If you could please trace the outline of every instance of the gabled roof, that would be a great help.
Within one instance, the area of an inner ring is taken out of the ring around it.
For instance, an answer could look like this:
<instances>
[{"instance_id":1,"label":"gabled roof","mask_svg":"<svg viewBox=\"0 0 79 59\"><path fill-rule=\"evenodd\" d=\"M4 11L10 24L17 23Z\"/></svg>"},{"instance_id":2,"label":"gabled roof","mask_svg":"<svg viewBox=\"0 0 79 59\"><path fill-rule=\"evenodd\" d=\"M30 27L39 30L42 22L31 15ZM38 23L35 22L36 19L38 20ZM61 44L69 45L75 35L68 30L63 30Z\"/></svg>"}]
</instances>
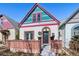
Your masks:
<instances>
[{"instance_id":1,"label":"gabled roof","mask_svg":"<svg viewBox=\"0 0 79 59\"><path fill-rule=\"evenodd\" d=\"M79 12L79 8L68 17L70 18L66 18L68 19L62 23L59 28L63 26L64 25L69 21Z\"/></svg>"},{"instance_id":2,"label":"gabled roof","mask_svg":"<svg viewBox=\"0 0 79 59\"><path fill-rule=\"evenodd\" d=\"M42 10L48 15L50 16L48 17L52 17L51 18L59 23L60 23L56 18L43 8L37 3L35 3L35 4L32 8L23 19L20 23L21 26L27 19L30 15L36 8L37 7L38 7Z\"/></svg>"},{"instance_id":3,"label":"gabled roof","mask_svg":"<svg viewBox=\"0 0 79 59\"><path fill-rule=\"evenodd\" d=\"M2 17L4 17L12 24L15 29L19 29L18 23L11 18L7 16L2 14L0 16L2 15ZM1 24L0 26L2 27Z\"/></svg>"}]
</instances>

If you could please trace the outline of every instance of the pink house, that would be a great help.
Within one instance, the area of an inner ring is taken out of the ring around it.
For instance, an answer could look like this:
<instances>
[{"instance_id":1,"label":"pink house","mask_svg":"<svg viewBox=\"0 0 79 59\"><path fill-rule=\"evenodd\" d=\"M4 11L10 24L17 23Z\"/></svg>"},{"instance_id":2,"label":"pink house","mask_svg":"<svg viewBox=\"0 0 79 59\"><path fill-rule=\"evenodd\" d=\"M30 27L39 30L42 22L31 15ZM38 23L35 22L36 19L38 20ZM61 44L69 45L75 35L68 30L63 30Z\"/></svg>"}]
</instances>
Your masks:
<instances>
[{"instance_id":1,"label":"pink house","mask_svg":"<svg viewBox=\"0 0 79 59\"><path fill-rule=\"evenodd\" d=\"M4 45L5 44L7 40L15 40L16 39L16 35L17 35L19 29L18 24L18 23L9 17L5 15L2 15L1 13L0 18L0 43L1 41Z\"/></svg>"}]
</instances>

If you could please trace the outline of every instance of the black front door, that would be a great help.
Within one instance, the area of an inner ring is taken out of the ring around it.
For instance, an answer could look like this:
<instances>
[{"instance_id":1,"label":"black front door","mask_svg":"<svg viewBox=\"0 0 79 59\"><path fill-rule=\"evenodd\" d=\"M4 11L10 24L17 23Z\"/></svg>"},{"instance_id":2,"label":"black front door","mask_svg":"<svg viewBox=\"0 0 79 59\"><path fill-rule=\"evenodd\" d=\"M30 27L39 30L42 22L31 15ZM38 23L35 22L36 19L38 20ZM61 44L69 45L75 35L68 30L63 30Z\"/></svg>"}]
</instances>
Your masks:
<instances>
[{"instance_id":1,"label":"black front door","mask_svg":"<svg viewBox=\"0 0 79 59\"><path fill-rule=\"evenodd\" d=\"M49 32L47 31L43 31L43 44L48 44L49 36Z\"/></svg>"}]
</instances>

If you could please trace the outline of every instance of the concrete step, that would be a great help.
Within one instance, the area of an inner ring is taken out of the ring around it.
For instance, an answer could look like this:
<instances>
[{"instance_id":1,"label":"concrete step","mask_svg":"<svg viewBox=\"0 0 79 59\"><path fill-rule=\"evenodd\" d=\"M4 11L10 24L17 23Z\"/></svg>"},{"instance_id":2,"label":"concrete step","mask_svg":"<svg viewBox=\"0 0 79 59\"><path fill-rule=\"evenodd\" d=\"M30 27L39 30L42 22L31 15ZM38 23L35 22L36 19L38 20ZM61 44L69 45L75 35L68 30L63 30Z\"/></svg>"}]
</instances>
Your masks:
<instances>
[{"instance_id":1,"label":"concrete step","mask_svg":"<svg viewBox=\"0 0 79 59\"><path fill-rule=\"evenodd\" d=\"M41 56L55 56L55 53L50 50L50 46L48 45L44 45L41 52Z\"/></svg>"}]
</instances>

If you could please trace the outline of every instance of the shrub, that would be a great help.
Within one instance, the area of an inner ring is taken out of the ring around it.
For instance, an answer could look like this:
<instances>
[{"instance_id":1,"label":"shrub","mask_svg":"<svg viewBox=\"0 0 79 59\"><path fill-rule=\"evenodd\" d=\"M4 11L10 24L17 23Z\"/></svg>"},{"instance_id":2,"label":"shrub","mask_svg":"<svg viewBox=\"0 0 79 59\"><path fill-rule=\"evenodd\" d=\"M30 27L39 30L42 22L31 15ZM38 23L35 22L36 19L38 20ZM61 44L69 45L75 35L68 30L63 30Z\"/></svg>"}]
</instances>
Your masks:
<instances>
[{"instance_id":1,"label":"shrub","mask_svg":"<svg viewBox=\"0 0 79 59\"><path fill-rule=\"evenodd\" d=\"M72 37L69 45L71 47L69 48L77 51L79 50L79 35L76 35Z\"/></svg>"}]
</instances>

